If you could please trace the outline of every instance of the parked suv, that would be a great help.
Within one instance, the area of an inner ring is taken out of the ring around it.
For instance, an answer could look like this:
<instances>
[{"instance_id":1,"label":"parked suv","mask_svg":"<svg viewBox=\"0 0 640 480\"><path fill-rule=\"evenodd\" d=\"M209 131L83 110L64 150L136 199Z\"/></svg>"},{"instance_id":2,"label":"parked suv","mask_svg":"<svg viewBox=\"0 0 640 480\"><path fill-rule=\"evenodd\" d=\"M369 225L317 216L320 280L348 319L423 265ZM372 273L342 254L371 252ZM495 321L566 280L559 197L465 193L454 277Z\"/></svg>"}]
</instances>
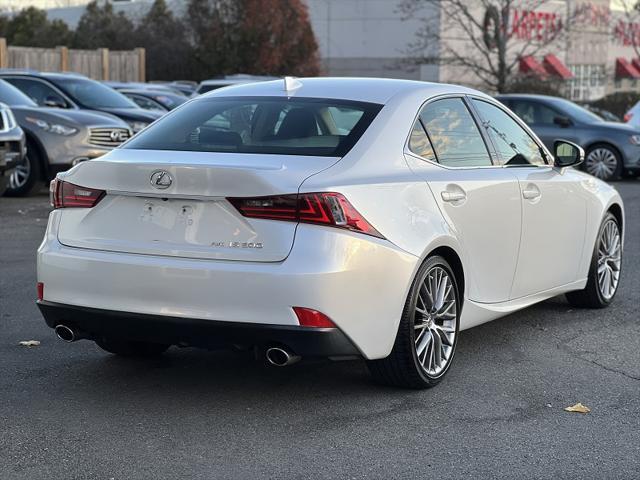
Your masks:
<instances>
[{"instance_id":1,"label":"parked suv","mask_svg":"<svg viewBox=\"0 0 640 480\"><path fill-rule=\"evenodd\" d=\"M78 162L95 158L101 156L131 137L131 130L126 123L114 116L97 112L40 107L19 90L7 82L0 79L0 102L10 106L18 123L26 135L26 153L10 176L9 187L6 193L15 196L27 195L55 176L57 172L66 170Z\"/></svg>"},{"instance_id":2,"label":"parked suv","mask_svg":"<svg viewBox=\"0 0 640 480\"><path fill-rule=\"evenodd\" d=\"M633 176L640 174L640 130L627 124L604 121L601 117L570 101L561 98L541 95L531 95L509 94L495 97L507 106L531 127L548 148L552 149L556 139L565 139L576 143L586 150L586 155L583 167L587 172L603 180L614 180L622 174Z\"/></svg>"},{"instance_id":3,"label":"parked suv","mask_svg":"<svg viewBox=\"0 0 640 480\"><path fill-rule=\"evenodd\" d=\"M120 93L96 81L75 73L40 73L32 71L19 71L5 70L0 72L0 78L4 79L22 91L40 106L99 111L114 115L125 121L131 128L136 133L161 116L161 113L141 109L136 104Z\"/></svg>"},{"instance_id":4,"label":"parked suv","mask_svg":"<svg viewBox=\"0 0 640 480\"><path fill-rule=\"evenodd\" d=\"M25 134L17 123L13 114L9 107L5 103L0 103L0 196L4 193L9 183L9 179L15 168L21 160L25 152Z\"/></svg>"}]
</instances>

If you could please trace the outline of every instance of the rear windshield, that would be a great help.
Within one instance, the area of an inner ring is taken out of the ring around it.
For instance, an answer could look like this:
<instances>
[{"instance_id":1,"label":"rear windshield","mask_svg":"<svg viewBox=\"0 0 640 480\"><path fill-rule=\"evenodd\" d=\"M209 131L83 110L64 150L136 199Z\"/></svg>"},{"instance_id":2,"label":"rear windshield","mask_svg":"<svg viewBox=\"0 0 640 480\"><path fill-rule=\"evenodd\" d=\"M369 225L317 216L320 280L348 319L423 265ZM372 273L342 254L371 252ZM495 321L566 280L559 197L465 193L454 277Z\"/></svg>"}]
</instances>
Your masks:
<instances>
[{"instance_id":1,"label":"rear windshield","mask_svg":"<svg viewBox=\"0 0 640 480\"><path fill-rule=\"evenodd\" d=\"M134 149L279 154L321 156L343 156L353 147L383 105L340 100L270 97L212 97L191 102L170 113L127 143L124 148Z\"/></svg>"}]
</instances>

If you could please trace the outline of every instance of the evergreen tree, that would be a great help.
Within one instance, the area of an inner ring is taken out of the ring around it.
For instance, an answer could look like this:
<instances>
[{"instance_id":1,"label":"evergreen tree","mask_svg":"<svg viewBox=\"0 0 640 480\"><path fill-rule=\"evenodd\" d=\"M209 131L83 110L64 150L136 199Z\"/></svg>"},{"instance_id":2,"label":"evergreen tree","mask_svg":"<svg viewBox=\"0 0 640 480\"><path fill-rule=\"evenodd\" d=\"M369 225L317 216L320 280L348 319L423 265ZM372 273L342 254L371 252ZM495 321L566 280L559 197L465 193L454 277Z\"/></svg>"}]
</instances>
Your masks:
<instances>
[{"instance_id":1,"label":"evergreen tree","mask_svg":"<svg viewBox=\"0 0 640 480\"><path fill-rule=\"evenodd\" d=\"M10 45L40 47L54 47L60 45L68 45L72 34L67 25L60 20L49 21L45 11L34 7L30 7L20 11L20 12L11 18L2 17L0 24L0 30L2 36L6 37L7 41Z\"/></svg>"},{"instance_id":2,"label":"evergreen tree","mask_svg":"<svg viewBox=\"0 0 640 480\"><path fill-rule=\"evenodd\" d=\"M75 48L88 49L107 48L115 50L126 50L134 48L132 34L134 31L134 25L122 12L116 13L113 8L111 2L105 2L101 7L95 0L88 4L85 11L80 19L75 32L73 45Z\"/></svg>"},{"instance_id":3,"label":"evergreen tree","mask_svg":"<svg viewBox=\"0 0 640 480\"><path fill-rule=\"evenodd\" d=\"M175 18L172 12L168 8L165 0L155 0L150 9L137 26L135 34L136 46L146 48L147 77L152 80L172 80L178 78L186 78L191 73L187 71L191 47L187 41L184 25L179 19Z\"/></svg>"}]
</instances>

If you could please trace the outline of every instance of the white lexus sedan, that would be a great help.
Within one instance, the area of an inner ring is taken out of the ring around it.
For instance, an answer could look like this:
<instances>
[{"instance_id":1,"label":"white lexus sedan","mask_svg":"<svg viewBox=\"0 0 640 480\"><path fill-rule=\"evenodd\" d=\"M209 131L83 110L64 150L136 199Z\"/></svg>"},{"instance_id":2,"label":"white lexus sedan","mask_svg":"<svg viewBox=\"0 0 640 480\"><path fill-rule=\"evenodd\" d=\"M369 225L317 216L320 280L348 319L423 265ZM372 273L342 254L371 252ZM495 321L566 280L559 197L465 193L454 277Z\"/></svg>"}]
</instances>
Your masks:
<instances>
[{"instance_id":1,"label":"white lexus sedan","mask_svg":"<svg viewBox=\"0 0 640 480\"><path fill-rule=\"evenodd\" d=\"M620 277L624 216L622 200L613 187L573 168L584 159L581 148L559 139L550 153L528 127L501 104L479 92L458 86L386 79L287 79L220 89L185 103L106 156L78 165L52 182L52 210L44 240L38 251L38 305L47 323L64 340L91 339L106 351L121 355L157 355L172 345L253 349L273 365L285 366L303 357L364 358L377 381L404 387L421 388L436 385L452 365L459 332L563 293L575 307L605 308L615 297Z\"/></svg>"}]
</instances>

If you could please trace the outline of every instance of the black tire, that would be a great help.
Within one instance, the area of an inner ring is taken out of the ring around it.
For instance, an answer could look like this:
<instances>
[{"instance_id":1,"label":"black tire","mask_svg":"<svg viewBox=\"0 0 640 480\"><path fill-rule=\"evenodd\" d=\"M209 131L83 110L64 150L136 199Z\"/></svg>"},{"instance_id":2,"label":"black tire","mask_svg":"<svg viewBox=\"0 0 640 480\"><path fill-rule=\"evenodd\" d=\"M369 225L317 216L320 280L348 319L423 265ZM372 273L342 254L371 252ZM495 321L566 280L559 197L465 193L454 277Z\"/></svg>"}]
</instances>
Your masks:
<instances>
[{"instance_id":1,"label":"black tire","mask_svg":"<svg viewBox=\"0 0 640 480\"><path fill-rule=\"evenodd\" d=\"M623 171L623 162L620 154L617 149L610 145L605 143L593 144L588 148L585 154L585 160L582 165L583 169L587 172L605 181L613 181L619 179ZM595 154L599 151L605 151L610 153L615 160L615 166L610 174L602 175L597 175L589 169L590 160L590 155Z\"/></svg>"},{"instance_id":2,"label":"black tire","mask_svg":"<svg viewBox=\"0 0 640 480\"><path fill-rule=\"evenodd\" d=\"M9 176L10 172L3 172L1 173L0 174L0 196L3 196L6 191L8 187L9 180Z\"/></svg>"},{"instance_id":3,"label":"black tire","mask_svg":"<svg viewBox=\"0 0 640 480\"><path fill-rule=\"evenodd\" d=\"M569 303L573 306L579 308L603 308L608 306L613 300L617 292L619 286L619 282L612 296L609 299L604 297L598 284L598 254L600 239L604 229L608 222L614 221L620 231L620 226L615 216L609 212L605 216L600 226L594 247L589 268L588 279L586 287L582 290L570 292L565 295Z\"/></svg>"},{"instance_id":4,"label":"black tire","mask_svg":"<svg viewBox=\"0 0 640 480\"><path fill-rule=\"evenodd\" d=\"M20 163L18 168L15 169L13 174L17 176L17 171L19 167L24 167L28 170L26 181L18 186L9 185L5 193L6 196L19 197L29 196L33 194L42 187L42 160L36 145L31 141L27 141L27 153Z\"/></svg>"},{"instance_id":5,"label":"black tire","mask_svg":"<svg viewBox=\"0 0 640 480\"><path fill-rule=\"evenodd\" d=\"M125 357L154 357L162 354L171 346L169 345L152 343L147 342L131 341L119 339L105 338L95 340L95 342L98 346L105 351L112 354Z\"/></svg>"},{"instance_id":6,"label":"black tire","mask_svg":"<svg viewBox=\"0 0 640 480\"><path fill-rule=\"evenodd\" d=\"M367 361L368 368L374 380L382 384L400 387L418 389L430 388L439 383L450 368L454 356L458 338L461 307L461 300L456 277L447 261L443 257L435 255L428 258L418 270L405 304L393 348L389 356L383 359ZM455 333L449 359L441 372L436 375L429 374L421 364L416 349L416 308L419 292L424 280L434 267L439 267L445 271L451 280L453 292L455 296Z\"/></svg>"}]
</instances>

